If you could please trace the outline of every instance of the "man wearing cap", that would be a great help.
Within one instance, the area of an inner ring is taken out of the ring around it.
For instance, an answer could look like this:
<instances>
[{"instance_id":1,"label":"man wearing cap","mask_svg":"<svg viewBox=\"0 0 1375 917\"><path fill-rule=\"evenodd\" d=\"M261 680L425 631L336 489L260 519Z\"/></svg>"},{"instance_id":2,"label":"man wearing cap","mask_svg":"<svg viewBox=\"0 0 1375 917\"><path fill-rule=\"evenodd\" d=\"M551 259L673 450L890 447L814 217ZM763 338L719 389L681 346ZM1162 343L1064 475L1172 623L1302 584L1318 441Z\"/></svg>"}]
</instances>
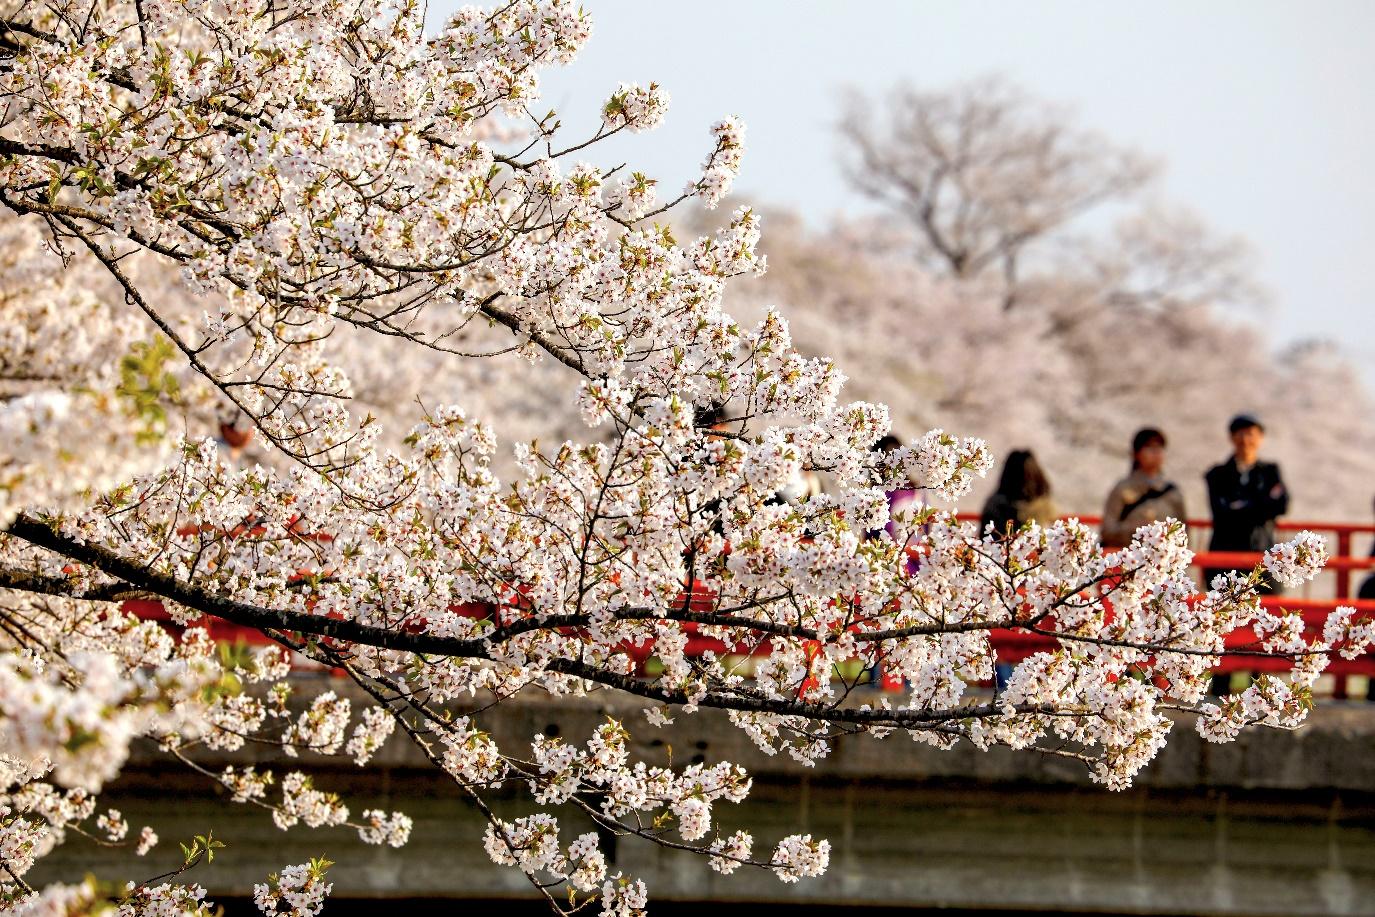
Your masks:
<instances>
[{"instance_id":1,"label":"man wearing cap","mask_svg":"<svg viewBox=\"0 0 1375 917\"><path fill-rule=\"evenodd\" d=\"M1233 457L1211 469L1205 474L1213 520L1213 527L1209 551L1262 552L1276 544L1275 520L1288 510L1288 495L1277 464L1258 460L1258 453L1264 437L1264 427L1255 417L1243 413L1230 420L1229 431L1233 446ZM1220 570L1209 570L1206 574L1209 582Z\"/></svg>"}]
</instances>

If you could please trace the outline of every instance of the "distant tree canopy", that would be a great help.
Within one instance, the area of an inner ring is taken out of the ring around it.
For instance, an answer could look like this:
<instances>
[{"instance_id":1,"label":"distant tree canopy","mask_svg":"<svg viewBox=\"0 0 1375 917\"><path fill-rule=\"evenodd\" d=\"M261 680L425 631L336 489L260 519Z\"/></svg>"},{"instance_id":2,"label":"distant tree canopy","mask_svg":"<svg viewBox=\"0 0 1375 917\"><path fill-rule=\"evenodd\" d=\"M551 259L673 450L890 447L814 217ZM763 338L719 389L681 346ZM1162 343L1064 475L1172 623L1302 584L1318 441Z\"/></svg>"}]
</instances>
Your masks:
<instances>
[{"instance_id":1,"label":"distant tree canopy","mask_svg":"<svg viewBox=\"0 0 1375 917\"><path fill-rule=\"evenodd\" d=\"M1269 422L1268 452L1291 465L1307 464L1317 472L1294 483L1296 515L1365 519L1375 476L1375 411L1355 369L1331 344L1315 342L1275 349L1263 330L1265 294L1251 274L1246 243L1217 235L1184 208L1161 204L1150 192L1155 169L1147 158L1077 126L1067 113L997 81L984 80L939 93L899 88L880 101L851 93L838 125L844 167L859 192L883 204L891 216L853 220L816 233L784 214L774 214L764 241L771 271L732 288L737 300L786 303L798 343L806 349L837 354L859 394L888 402L898 428L944 427L977 432L1001 451L1028 444L1042 453L1064 508L1090 514L1127 464L1131 433L1143 424L1159 425L1170 433L1170 464L1196 513L1206 516L1200 474L1227 453L1225 421L1240 409L1258 413Z\"/></svg>"}]
</instances>

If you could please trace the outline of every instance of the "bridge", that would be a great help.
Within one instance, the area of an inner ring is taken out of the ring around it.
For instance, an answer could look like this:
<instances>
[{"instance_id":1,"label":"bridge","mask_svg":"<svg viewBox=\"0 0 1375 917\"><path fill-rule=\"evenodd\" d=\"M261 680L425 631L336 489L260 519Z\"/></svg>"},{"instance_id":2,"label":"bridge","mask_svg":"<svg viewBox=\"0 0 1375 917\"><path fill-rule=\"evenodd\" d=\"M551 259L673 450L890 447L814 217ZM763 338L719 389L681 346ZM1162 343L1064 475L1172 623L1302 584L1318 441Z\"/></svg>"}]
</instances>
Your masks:
<instances>
[{"instance_id":1,"label":"bridge","mask_svg":"<svg viewBox=\"0 0 1375 917\"><path fill-rule=\"evenodd\" d=\"M628 840L607 846L614 867L644 878L652 890L651 913L685 913L694 902L721 907L903 907L1006 914L1048 910L1101 914L1301 915L1375 913L1375 718L1367 706L1337 702L1318 709L1309 725L1295 732L1255 731L1229 746L1209 746L1181 721L1166 749L1127 792L1112 793L1090 784L1080 765L1030 752L937 751L902 738L845 737L815 770L761 754L715 711L680 717L672 733L674 762L731 760L749 767L756 787L744 805L719 805L714 815L724 829L752 828L761 848L792 832L813 832L832 841L831 868L824 877L788 886L757 869L720 877L695 857ZM344 829L278 831L264 811L232 804L206 780L141 749L103 801L122 810L133 827L151 823L164 841L140 866L143 878L177 866L176 841L211 828L230 845L214 862L188 875L231 904L229 914L251 912L243 899L269 872L326 852L334 861L335 895L326 913L347 913L394 901L427 913L480 903L531 914L540 910L520 873L491 865L481 848L482 817L406 743L395 736L367 770L309 755L293 764L260 747L230 754L205 752L204 765L307 766L320 788L342 792L355 813L365 808L401 809L416 819L411 843L401 850L365 846ZM638 702L598 697L504 704L486 723L502 746L518 750L537 732L583 738L610 713L640 724ZM37 866L33 879L41 882L92 872L103 878L127 878L128 855L73 838ZM671 750L641 724L632 755L664 764ZM493 800L499 816L508 818L533 811L526 797L510 792ZM570 813L565 820L566 839L589 828Z\"/></svg>"},{"instance_id":2,"label":"bridge","mask_svg":"<svg viewBox=\"0 0 1375 917\"><path fill-rule=\"evenodd\" d=\"M1183 717L1166 749L1126 793L1111 793L1090 784L1079 764L1029 752L937 751L901 738L845 737L815 770L760 753L716 711L678 717L671 748L646 727L634 728L637 758L655 763L730 760L749 767L756 789L741 807L722 805L714 814L724 830L752 828L761 848L787 833L808 832L827 837L834 846L828 875L790 887L761 871L719 877L694 857L637 842L608 839L609 860L650 884L656 913L676 913L710 901L712 907L815 909L849 906L1010 914L1066 910L1092 914L1375 914L1375 709L1338 700L1321 706L1301 731L1252 731L1230 746L1203 743ZM373 908L378 899L405 901L407 908L438 912L462 901L539 914L540 906L520 873L492 866L481 849L482 816L412 748L396 737L365 771L321 757L302 759L321 788L342 792L355 813L367 808L401 809L416 819L412 842L401 850L364 846L345 829L277 831L263 811L233 806L211 782L141 749L103 801L122 810L132 825L152 824L165 841L142 865L142 878L177 866L175 841L212 829L231 846L193 876L238 913L253 885L280 867L326 853L335 861L333 914ZM484 721L503 747L520 750L537 733L585 738L607 713L639 723L639 701L599 695L595 698L508 702ZM1375 563L1352 553L1352 537L1375 533L1375 526L1287 525L1334 533L1337 562L1328 595L1266 600L1319 618L1349 595L1351 574ZM126 878L127 854L96 847L78 837L41 862L34 878L45 882L91 871L104 878ZM252 763L281 770L300 765L260 748L201 758L207 768ZM508 819L533 810L514 790L492 800L497 814ZM345 693L357 690L345 680L303 672L293 677ZM1366 656L1339 669L1339 676L1375 677L1375 659ZM1204 554L1195 560L1204 567L1255 560ZM567 836L591 829L576 812L564 816ZM220 622L217 637L244 636ZM156 602L134 608L157 617ZM1011 655L1018 648L1004 640L998 651Z\"/></svg>"}]
</instances>

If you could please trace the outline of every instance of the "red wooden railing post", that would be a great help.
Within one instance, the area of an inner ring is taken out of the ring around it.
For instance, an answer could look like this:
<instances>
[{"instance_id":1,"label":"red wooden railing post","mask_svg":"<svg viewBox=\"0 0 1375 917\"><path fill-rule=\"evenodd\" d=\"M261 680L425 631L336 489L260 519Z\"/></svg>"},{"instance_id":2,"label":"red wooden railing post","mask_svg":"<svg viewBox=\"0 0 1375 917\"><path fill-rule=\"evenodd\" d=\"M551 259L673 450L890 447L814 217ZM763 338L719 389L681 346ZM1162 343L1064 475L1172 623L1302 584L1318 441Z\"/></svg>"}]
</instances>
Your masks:
<instances>
[{"instance_id":1,"label":"red wooden railing post","mask_svg":"<svg viewBox=\"0 0 1375 917\"><path fill-rule=\"evenodd\" d=\"M1351 573L1350 568L1343 566L1335 570L1336 580L1336 599L1346 599L1350 597L1350 585ZM1351 553L1351 531L1344 528L1337 530L1337 546L1336 557L1349 557Z\"/></svg>"},{"instance_id":2,"label":"red wooden railing post","mask_svg":"<svg viewBox=\"0 0 1375 917\"><path fill-rule=\"evenodd\" d=\"M878 665L878 686L881 691L888 693L902 692L905 687L905 680L890 670L883 663L881 655Z\"/></svg>"}]
</instances>

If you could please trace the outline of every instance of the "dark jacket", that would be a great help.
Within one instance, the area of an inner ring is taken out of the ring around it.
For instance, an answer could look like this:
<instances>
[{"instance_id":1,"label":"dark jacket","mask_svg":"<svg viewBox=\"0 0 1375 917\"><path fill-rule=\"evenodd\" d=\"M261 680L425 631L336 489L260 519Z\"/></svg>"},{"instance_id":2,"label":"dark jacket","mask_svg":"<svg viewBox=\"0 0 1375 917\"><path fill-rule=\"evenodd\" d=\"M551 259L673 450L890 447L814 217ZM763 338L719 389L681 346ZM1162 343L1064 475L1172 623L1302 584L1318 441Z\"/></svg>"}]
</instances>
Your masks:
<instances>
[{"instance_id":1,"label":"dark jacket","mask_svg":"<svg viewBox=\"0 0 1375 917\"><path fill-rule=\"evenodd\" d=\"M1358 599L1364 599L1368 600L1375 599L1375 573L1372 573L1363 580L1359 588L1357 595ZM1370 553L1371 558L1375 558L1375 544L1373 542Z\"/></svg>"},{"instance_id":2,"label":"dark jacket","mask_svg":"<svg viewBox=\"0 0 1375 917\"><path fill-rule=\"evenodd\" d=\"M1215 551L1265 551L1276 543L1275 520L1288 510L1288 495L1277 464L1259 461L1243 476L1233 458L1210 469L1205 476L1213 522L1213 529L1209 549Z\"/></svg>"}]
</instances>

